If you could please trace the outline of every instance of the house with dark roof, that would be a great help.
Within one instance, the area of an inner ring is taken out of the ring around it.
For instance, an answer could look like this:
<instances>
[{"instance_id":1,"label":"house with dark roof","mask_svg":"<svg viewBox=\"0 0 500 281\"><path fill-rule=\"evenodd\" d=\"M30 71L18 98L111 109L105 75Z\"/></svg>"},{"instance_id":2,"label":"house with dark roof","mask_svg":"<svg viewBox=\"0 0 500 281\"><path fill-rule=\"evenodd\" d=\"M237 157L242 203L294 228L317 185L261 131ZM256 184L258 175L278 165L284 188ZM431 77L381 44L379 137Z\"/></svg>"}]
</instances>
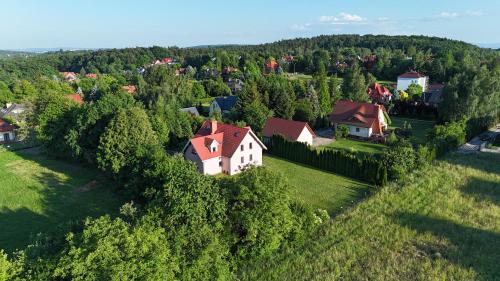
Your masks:
<instances>
[{"instance_id":1,"label":"house with dark roof","mask_svg":"<svg viewBox=\"0 0 500 281\"><path fill-rule=\"evenodd\" d=\"M262 152L266 147L254 133L250 127L241 128L233 125L227 124L212 120L206 120L195 135L185 146L182 151L185 159L194 162L197 166L200 173L214 175L222 173L230 175L234 175L251 166L262 166Z\"/></svg>"},{"instance_id":2,"label":"house with dark roof","mask_svg":"<svg viewBox=\"0 0 500 281\"><path fill-rule=\"evenodd\" d=\"M0 119L0 143L6 143L16 141L16 130L19 128L15 125L11 124L8 122L2 119Z\"/></svg>"},{"instance_id":3,"label":"house with dark roof","mask_svg":"<svg viewBox=\"0 0 500 281\"><path fill-rule=\"evenodd\" d=\"M228 113L234 108L238 100L238 96L225 96L221 97L218 97L214 99L210 105L209 110L210 116L214 116L212 115L216 113L214 112L219 112L223 114Z\"/></svg>"},{"instance_id":4,"label":"house with dark roof","mask_svg":"<svg viewBox=\"0 0 500 281\"><path fill-rule=\"evenodd\" d=\"M387 103L391 101L393 96L389 89L377 83L374 83L368 87L367 92L371 100L374 102L381 104Z\"/></svg>"},{"instance_id":5,"label":"house with dark roof","mask_svg":"<svg viewBox=\"0 0 500 281\"><path fill-rule=\"evenodd\" d=\"M370 103L359 103L345 100L341 100L336 103L329 118L334 125L335 130L340 125L346 125L349 129L349 134L357 137L368 138L374 135L383 135L383 133L386 129L388 125L386 118L386 114L384 106Z\"/></svg>"},{"instance_id":6,"label":"house with dark roof","mask_svg":"<svg viewBox=\"0 0 500 281\"><path fill-rule=\"evenodd\" d=\"M316 136L314 132L310 127L307 122L302 122L277 118L272 117L267 120L262 132L263 138L270 138L274 135L279 135L283 136L287 140L306 143L312 146L313 141Z\"/></svg>"},{"instance_id":7,"label":"house with dark roof","mask_svg":"<svg viewBox=\"0 0 500 281\"><path fill-rule=\"evenodd\" d=\"M425 93L428 89L429 81L429 77L414 71L410 71L398 76L397 85L397 90L400 91L406 91L410 85L415 84L420 85Z\"/></svg>"},{"instance_id":8,"label":"house with dark roof","mask_svg":"<svg viewBox=\"0 0 500 281\"><path fill-rule=\"evenodd\" d=\"M444 84L436 83L429 85L429 88L427 92L424 92L423 96L423 100L426 105L436 107L441 103L443 90L445 86Z\"/></svg>"},{"instance_id":9,"label":"house with dark roof","mask_svg":"<svg viewBox=\"0 0 500 281\"><path fill-rule=\"evenodd\" d=\"M242 90L244 84L240 79L236 78L229 78L225 83L230 89L232 92L234 94Z\"/></svg>"}]
</instances>

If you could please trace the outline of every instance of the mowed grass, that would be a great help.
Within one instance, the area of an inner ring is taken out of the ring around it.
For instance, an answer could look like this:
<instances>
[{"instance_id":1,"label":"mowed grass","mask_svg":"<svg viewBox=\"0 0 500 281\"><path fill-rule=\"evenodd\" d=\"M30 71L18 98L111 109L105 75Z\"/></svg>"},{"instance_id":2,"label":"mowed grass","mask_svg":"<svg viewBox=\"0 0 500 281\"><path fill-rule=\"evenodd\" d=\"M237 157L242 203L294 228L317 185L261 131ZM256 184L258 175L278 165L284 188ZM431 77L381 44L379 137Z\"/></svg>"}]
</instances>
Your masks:
<instances>
[{"instance_id":1,"label":"mowed grass","mask_svg":"<svg viewBox=\"0 0 500 281\"><path fill-rule=\"evenodd\" d=\"M111 184L100 176L98 171L80 166L46 158L44 155L26 152L0 152L0 249L4 249L8 252L23 248L29 244L33 236L39 233L52 233L56 231L63 231L71 221L79 221L88 216L94 217L105 214L117 215L121 201L118 196L111 191Z\"/></svg>"},{"instance_id":2,"label":"mowed grass","mask_svg":"<svg viewBox=\"0 0 500 281\"><path fill-rule=\"evenodd\" d=\"M350 139L340 139L336 140L329 144L321 147L322 148L332 148L338 150L343 150L351 152L357 152L373 154L378 154L382 153L387 146L380 144L370 142L366 141L361 141Z\"/></svg>"},{"instance_id":3,"label":"mowed grass","mask_svg":"<svg viewBox=\"0 0 500 281\"><path fill-rule=\"evenodd\" d=\"M500 280L500 155L490 154L452 154L421 172L414 174L404 183L393 183L353 208L338 216L307 240L306 244L298 248L288 248L270 258L248 265L239 272L240 280ZM315 178L310 178L311 186L315 183Z\"/></svg>"},{"instance_id":4,"label":"mowed grass","mask_svg":"<svg viewBox=\"0 0 500 281\"><path fill-rule=\"evenodd\" d=\"M265 166L275 171L281 172L287 179L291 187L290 194L293 199L300 201L316 209L326 209L331 216L345 208L356 203L370 193L371 186L365 183L326 172L282 159L269 156L264 156L263 162Z\"/></svg>"},{"instance_id":5,"label":"mowed grass","mask_svg":"<svg viewBox=\"0 0 500 281\"><path fill-rule=\"evenodd\" d=\"M398 117L394 117L390 116L392 123L389 129L399 128L403 128L404 122L411 124L412 130L412 135L410 141L417 144L422 144L426 143L427 138L427 134L431 131L434 125L433 121L415 119Z\"/></svg>"}]
</instances>

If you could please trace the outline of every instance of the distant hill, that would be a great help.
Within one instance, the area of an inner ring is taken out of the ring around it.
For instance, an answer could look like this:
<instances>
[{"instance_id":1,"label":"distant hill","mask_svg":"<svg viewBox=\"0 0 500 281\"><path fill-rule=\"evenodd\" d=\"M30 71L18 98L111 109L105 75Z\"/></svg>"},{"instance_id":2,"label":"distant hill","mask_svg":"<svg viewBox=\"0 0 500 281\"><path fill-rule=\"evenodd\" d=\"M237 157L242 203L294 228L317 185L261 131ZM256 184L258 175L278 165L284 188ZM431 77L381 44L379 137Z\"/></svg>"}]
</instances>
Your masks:
<instances>
[{"instance_id":1,"label":"distant hill","mask_svg":"<svg viewBox=\"0 0 500 281\"><path fill-rule=\"evenodd\" d=\"M26 57L35 55L34 53L28 52L17 51L5 50L0 50L0 58L20 57Z\"/></svg>"}]
</instances>

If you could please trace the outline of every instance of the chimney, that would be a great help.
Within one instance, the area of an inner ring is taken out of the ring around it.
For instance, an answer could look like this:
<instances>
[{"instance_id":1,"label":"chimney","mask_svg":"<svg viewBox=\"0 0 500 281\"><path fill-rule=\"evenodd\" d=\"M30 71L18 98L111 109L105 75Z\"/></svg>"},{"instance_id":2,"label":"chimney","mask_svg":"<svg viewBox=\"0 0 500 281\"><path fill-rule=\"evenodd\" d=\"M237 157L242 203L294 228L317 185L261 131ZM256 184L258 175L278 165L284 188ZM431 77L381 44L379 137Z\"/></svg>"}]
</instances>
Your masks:
<instances>
[{"instance_id":1,"label":"chimney","mask_svg":"<svg viewBox=\"0 0 500 281\"><path fill-rule=\"evenodd\" d=\"M211 134L215 134L215 133L217 130L217 121L215 120L211 120L210 122L210 126Z\"/></svg>"}]
</instances>

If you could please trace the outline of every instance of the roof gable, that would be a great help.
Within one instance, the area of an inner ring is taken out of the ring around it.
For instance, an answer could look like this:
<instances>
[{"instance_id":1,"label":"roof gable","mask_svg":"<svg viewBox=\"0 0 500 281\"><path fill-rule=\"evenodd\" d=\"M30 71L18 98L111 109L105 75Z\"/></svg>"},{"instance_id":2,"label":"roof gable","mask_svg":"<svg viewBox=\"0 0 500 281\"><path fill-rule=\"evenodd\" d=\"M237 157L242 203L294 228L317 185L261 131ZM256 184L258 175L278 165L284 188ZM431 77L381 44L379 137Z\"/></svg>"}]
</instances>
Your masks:
<instances>
[{"instance_id":1,"label":"roof gable","mask_svg":"<svg viewBox=\"0 0 500 281\"><path fill-rule=\"evenodd\" d=\"M382 105L376 105L368 103L360 103L342 100L338 101L334 107L333 111L330 115L330 120L334 123L354 123L358 125L367 127L371 127L374 122L378 120L380 122L379 118L380 114L380 110L386 111Z\"/></svg>"}]
</instances>

